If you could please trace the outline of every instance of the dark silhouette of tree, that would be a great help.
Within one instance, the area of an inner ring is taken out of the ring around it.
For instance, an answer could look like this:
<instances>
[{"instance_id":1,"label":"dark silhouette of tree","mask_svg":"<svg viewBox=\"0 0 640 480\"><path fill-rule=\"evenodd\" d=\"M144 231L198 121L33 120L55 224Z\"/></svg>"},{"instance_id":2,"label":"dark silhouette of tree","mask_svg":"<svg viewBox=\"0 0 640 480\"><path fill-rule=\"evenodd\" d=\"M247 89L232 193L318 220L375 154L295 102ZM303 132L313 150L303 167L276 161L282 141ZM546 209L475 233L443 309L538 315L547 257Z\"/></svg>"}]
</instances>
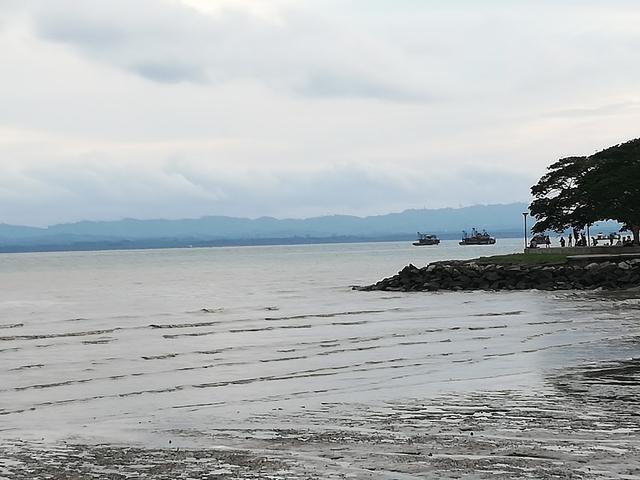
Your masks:
<instances>
[{"instance_id":1,"label":"dark silhouette of tree","mask_svg":"<svg viewBox=\"0 0 640 480\"><path fill-rule=\"evenodd\" d=\"M561 232L567 228L580 229L597 221L604 220L616 220L633 232L634 241L637 245L640 241L640 138L601 151L587 157L573 157L563 158L549 167L547 172L531 190L535 198L530 207L531 213L537 221L532 230L539 233L549 230Z\"/></svg>"},{"instance_id":2,"label":"dark silhouette of tree","mask_svg":"<svg viewBox=\"0 0 640 480\"><path fill-rule=\"evenodd\" d=\"M594 168L590 175L585 178L584 187L589 193L597 207L601 219L613 219L623 223L625 227L633 232L634 243L640 244L640 138L632 141L606 149L593 155Z\"/></svg>"},{"instance_id":3,"label":"dark silhouette of tree","mask_svg":"<svg viewBox=\"0 0 640 480\"><path fill-rule=\"evenodd\" d=\"M587 157L570 157L562 159L548 167L549 172L541 178L537 184L532 187L532 193L535 198L530 207L531 213L537 221L533 228L534 233L542 233L547 230L564 231L567 227L580 229L586 225L595 221L595 216L589 199L584 190L582 185L584 177L590 169L590 163Z\"/></svg>"}]
</instances>

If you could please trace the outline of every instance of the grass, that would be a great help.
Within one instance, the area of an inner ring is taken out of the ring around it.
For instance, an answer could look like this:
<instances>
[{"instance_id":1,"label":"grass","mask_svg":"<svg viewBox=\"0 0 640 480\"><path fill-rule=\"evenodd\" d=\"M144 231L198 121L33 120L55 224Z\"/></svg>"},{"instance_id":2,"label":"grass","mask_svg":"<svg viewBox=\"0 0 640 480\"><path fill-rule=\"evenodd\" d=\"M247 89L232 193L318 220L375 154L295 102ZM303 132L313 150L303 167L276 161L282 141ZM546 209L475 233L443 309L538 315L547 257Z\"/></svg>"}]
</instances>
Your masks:
<instances>
[{"instance_id":1,"label":"grass","mask_svg":"<svg viewBox=\"0 0 640 480\"><path fill-rule=\"evenodd\" d=\"M567 256L560 254L535 254L517 253L519 254L499 255L487 257L481 257L474 260L476 263L483 264L512 265L543 265L547 264L552 265L563 264L567 262Z\"/></svg>"}]
</instances>

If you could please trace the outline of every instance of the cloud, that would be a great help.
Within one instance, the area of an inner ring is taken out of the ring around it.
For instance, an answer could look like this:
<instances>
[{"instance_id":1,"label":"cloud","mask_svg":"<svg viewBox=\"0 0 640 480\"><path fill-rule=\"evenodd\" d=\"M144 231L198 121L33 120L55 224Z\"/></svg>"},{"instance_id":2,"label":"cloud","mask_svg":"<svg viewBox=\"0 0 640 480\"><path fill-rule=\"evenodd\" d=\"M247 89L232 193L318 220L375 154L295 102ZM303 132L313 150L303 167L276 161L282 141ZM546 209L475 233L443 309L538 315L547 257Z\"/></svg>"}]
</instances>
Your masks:
<instances>
[{"instance_id":1,"label":"cloud","mask_svg":"<svg viewBox=\"0 0 640 480\"><path fill-rule=\"evenodd\" d=\"M635 2L490 2L422 0L133 0L6 0L0 3L0 62L3 66L0 93L0 221L40 224L87 218L176 217L222 214L244 216L306 216L331 213L372 214L417 207L436 207L526 200L531 185L557 157L587 154L638 135L637 85L640 81L640 13Z\"/></svg>"},{"instance_id":2,"label":"cloud","mask_svg":"<svg viewBox=\"0 0 640 480\"><path fill-rule=\"evenodd\" d=\"M146 62L130 65L130 70L147 79L163 83L177 83L187 79L192 82L201 83L206 81L207 76L204 70L197 65L187 64L182 65L177 62L167 63L169 62L151 63Z\"/></svg>"},{"instance_id":3,"label":"cloud","mask_svg":"<svg viewBox=\"0 0 640 480\"><path fill-rule=\"evenodd\" d=\"M429 96L424 92L401 87L375 80L334 71L317 71L310 73L304 84L296 89L299 93L311 97L327 98L336 97L354 97L375 98L401 102L421 102L429 100Z\"/></svg>"},{"instance_id":4,"label":"cloud","mask_svg":"<svg viewBox=\"0 0 640 480\"><path fill-rule=\"evenodd\" d=\"M640 101L629 100L629 101L620 102L592 107L585 107L571 108L549 112L543 116L551 118L582 117L596 117L618 115L629 113L629 111L640 109Z\"/></svg>"},{"instance_id":5,"label":"cloud","mask_svg":"<svg viewBox=\"0 0 640 480\"><path fill-rule=\"evenodd\" d=\"M411 207L443 207L449 205L441 199L453 195L457 198L454 206L475 204L480 197L483 203L500 203L527 198L517 190L522 181L514 182L515 175L486 169L482 181L475 175L461 176L459 172L444 169L427 172L390 165L359 163L324 165L309 169L274 168L270 166L252 169L251 176L244 175L243 169L203 163L192 159L176 158L150 162L138 162L110 157L105 154L47 165L34 161L13 163L0 180L0 218L7 223L27 223L39 225L88 219L151 218L190 218L209 215L299 217L340 213L362 215L399 211Z\"/></svg>"},{"instance_id":6,"label":"cloud","mask_svg":"<svg viewBox=\"0 0 640 480\"><path fill-rule=\"evenodd\" d=\"M130 72L155 82L168 83L190 82L211 84L241 80L257 81L277 90L315 97L375 98L390 101L423 101L428 97L425 87L393 75L394 61L385 61L386 50L383 46L360 41L353 33L313 18L305 10L289 8L270 16L254 2L211 2L220 7L214 9L192 8L206 3L151 0L111 0L107 2L96 0L82 1L60 0L55 2L39 2L32 12L34 29L42 39L70 46L89 58Z\"/></svg>"}]
</instances>

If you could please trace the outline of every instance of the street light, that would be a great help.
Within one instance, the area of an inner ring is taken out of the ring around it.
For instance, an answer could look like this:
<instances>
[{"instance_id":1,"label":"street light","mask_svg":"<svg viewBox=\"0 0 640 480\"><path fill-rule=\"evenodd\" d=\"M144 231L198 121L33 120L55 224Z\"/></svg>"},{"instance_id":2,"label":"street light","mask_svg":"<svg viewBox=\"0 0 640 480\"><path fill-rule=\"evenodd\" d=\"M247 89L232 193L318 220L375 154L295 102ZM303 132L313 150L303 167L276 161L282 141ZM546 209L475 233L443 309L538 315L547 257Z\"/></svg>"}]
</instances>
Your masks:
<instances>
[{"instance_id":1,"label":"street light","mask_svg":"<svg viewBox=\"0 0 640 480\"><path fill-rule=\"evenodd\" d=\"M524 223L524 248L526 249L528 244L527 233L527 218L528 212L523 212L522 215L523 215Z\"/></svg>"}]
</instances>

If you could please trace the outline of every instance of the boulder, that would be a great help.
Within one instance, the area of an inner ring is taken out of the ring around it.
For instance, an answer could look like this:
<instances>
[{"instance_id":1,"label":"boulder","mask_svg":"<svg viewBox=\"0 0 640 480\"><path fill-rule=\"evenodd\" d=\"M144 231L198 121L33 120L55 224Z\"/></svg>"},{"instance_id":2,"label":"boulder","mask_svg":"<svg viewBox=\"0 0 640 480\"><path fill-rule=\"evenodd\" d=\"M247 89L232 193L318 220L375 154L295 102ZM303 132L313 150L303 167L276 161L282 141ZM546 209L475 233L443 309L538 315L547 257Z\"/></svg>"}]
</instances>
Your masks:
<instances>
[{"instance_id":1,"label":"boulder","mask_svg":"<svg viewBox=\"0 0 640 480\"><path fill-rule=\"evenodd\" d=\"M360 290L425 291L451 290L455 291L470 290L521 290L534 288L542 290L593 289L603 288L608 289L636 287L640 285L640 259L630 259L618 262L594 262L587 265L518 265L508 266L489 264L466 263L461 261L440 262L419 268L410 263L394 276L365 287L359 287Z\"/></svg>"}]
</instances>

